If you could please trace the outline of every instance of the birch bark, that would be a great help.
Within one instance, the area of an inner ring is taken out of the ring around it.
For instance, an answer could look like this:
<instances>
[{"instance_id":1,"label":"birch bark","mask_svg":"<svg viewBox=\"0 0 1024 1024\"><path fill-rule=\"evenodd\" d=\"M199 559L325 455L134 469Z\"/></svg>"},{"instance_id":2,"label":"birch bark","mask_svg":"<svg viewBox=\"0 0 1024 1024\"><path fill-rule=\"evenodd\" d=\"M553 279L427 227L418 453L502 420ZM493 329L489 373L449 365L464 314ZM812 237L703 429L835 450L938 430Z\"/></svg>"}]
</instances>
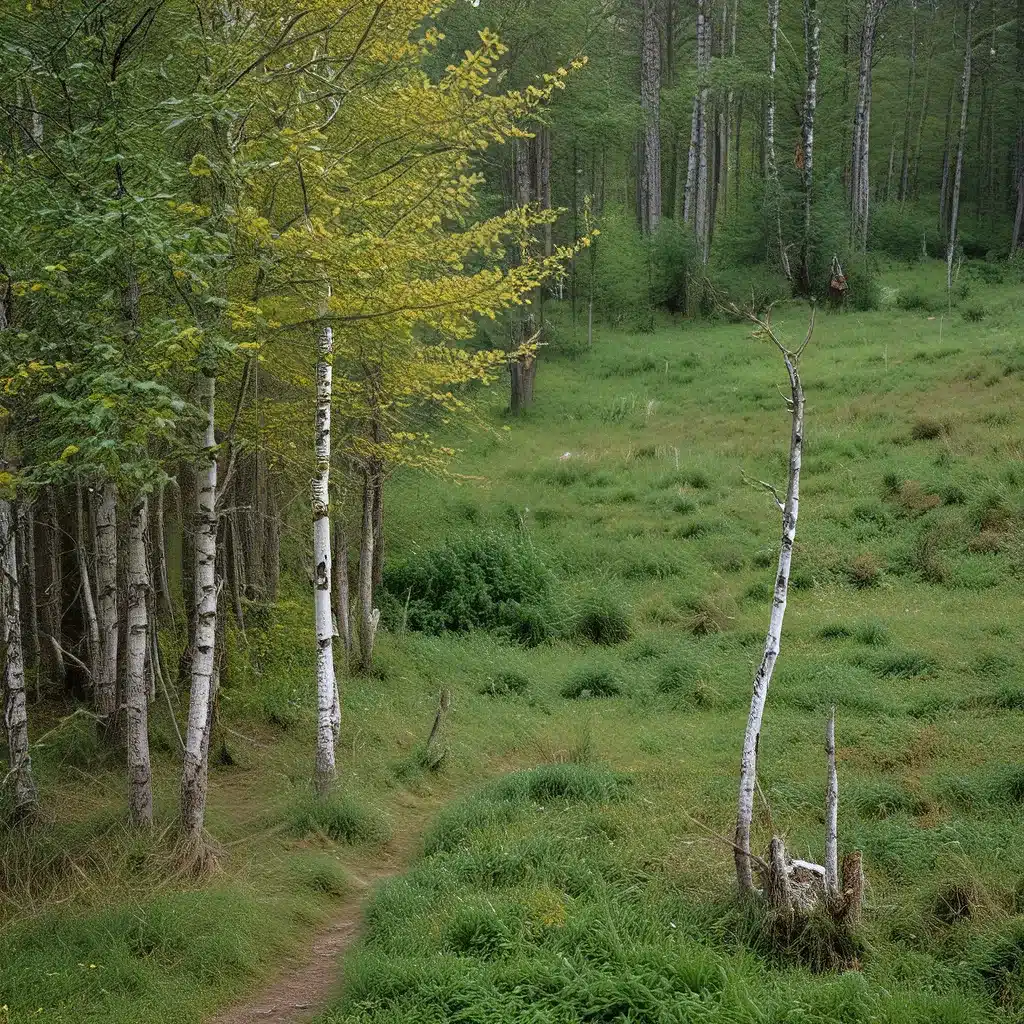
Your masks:
<instances>
[{"instance_id":1,"label":"birch bark","mask_svg":"<svg viewBox=\"0 0 1024 1024\"><path fill-rule=\"evenodd\" d=\"M963 71L961 82L961 108L955 167L952 187L949 236L947 250L947 287L951 289L952 285L954 255L958 239L958 222L965 142L966 137L972 65L972 26L976 0L968 0Z\"/></svg>"},{"instance_id":2,"label":"birch bark","mask_svg":"<svg viewBox=\"0 0 1024 1024\"><path fill-rule=\"evenodd\" d=\"M778 502L782 513L782 535L769 624L761 661L754 676L752 697L741 757L737 820L734 854L738 886L742 894L752 892L753 884L750 851L750 836L757 771L757 758L760 732L768 690L780 648L782 625L786 608L793 550L799 510L799 491L804 425L804 393L798 370L799 353L809 341L813 331L814 317L812 308L811 321L806 341L797 353L791 353L778 341L767 322L759 323L782 353L790 384L791 433L787 492L785 502Z\"/></svg>"},{"instance_id":3,"label":"birch bark","mask_svg":"<svg viewBox=\"0 0 1024 1024\"><path fill-rule=\"evenodd\" d=\"M810 268L813 200L813 166L815 117L817 101L817 88L820 65L820 39L821 23L817 0L804 0L803 8L806 82L802 121L803 191L803 233L801 249L800 283L805 294L811 294Z\"/></svg>"},{"instance_id":4,"label":"birch bark","mask_svg":"<svg viewBox=\"0 0 1024 1024\"><path fill-rule=\"evenodd\" d=\"M660 112L661 56L658 21L655 0L642 0L641 103L644 120L644 130L641 149L640 197L641 229L646 234L654 234L660 225L662 193L661 172Z\"/></svg>"},{"instance_id":5,"label":"birch bark","mask_svg":"<svg viewBox=\"0 0 1024 1024\"><path fill-rule=\"evenodd\" d=\"M146 548L146 536L148 525L148 500L144 496L136 501L130 513L128 533L127 596L127 632L125 654L126 736L128 775L128 804L130 825L137 827L151 825L153 812L152 777L148 739L148 683L146 669L150 633L148 609L151 585Z\"/></svg>"},{"instance_id":6,"label":"birch bark","mask_svg":"<svg viewBox=\"0 0 1024 1024\"><path fill-rule=\"evenodd\" d=\"M20 816L31 813L37 805L38 799L32 768L28 731L24 655L22 643L18 564L16 545L17 526L13 501L0 497L0 635L5 651L4 690L4 718L9 760L7 776L12 788L15 813Z\"/></svg>"},{"instance_id":7,"label":"birch bark","mask_svg":"<svg viewBox=\"0 0 1024 1024\"><path fill-rule=\"evenodd\" d=\"M116 713L119 630L117 509L118 499L117 485L111 479L104 479L97 487L96 522L96 563L97 615L99 626L99 658L94 682L97 713L108 729L112 724Z\"/></svg>"},{"instance_id":8,"label":"birch bark","mask_svg":"<svg viewBox=\"0 0 1024 1024\"><path fill-rule=\"evenodd\" d=\"M333 627L331 601L332 567L331 562L330 505L331 409L333 382L333 332L329 325L324 324L320 329L317 346L314 456L315 470L311 486L314 562L314 612L317 650L316 667L317 702L317 739L315 763L315 788L322 795L328 791L336 776L333 717L336 706L336 683L333 656Z\"/></svg>"},{"instance_id":9,"label":"birch bark","mask_svg":"<svg viewBox=\"0 0 1024 1024\"><path fill-rule=\"evenodd\" d=\"M378 618L378 614L373 605L372 575L374 544L373 515L374 507L374 473L367 467L364 471L363 505L358 582L357 582L360 613L359 641L360 645L360 663L363 671L368 672L372 667L373 650Z\"/></svg>"},{"instance_id":10,"label":"birch bark","mask_svg":"<svg viewBox=\"0 0 1024 1024\"><path fill-rule=\"evenodd\" d=\"M202 381L205 398L206 425L201 438L202 464L196 475L196 489L194 597L195 625L191 664L191 686L181 785L181 837L189 849L185 853L200 868L204 859L203 836L208 776L207 744L216 649L219 582L217 578L217 450L215 432L215 405L216 377L206 376Z\"/></svg>"}]
</instances>

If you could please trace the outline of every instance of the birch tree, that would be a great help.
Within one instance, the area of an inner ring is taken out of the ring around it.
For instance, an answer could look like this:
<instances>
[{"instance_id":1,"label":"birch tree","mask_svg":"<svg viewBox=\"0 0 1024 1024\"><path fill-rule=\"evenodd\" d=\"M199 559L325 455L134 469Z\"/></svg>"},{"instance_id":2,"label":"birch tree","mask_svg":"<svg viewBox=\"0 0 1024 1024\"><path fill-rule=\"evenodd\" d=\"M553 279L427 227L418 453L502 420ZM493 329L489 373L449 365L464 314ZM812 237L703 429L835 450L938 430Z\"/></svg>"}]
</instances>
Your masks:
<instances>
[{"instance_id":1,"label":"birch tree","mask_svg":"<svg viewBox=\"0 0 1024 1024\"><path fill-rule=\"evenodd\" d=\"M314 591L314 614L317 651L316 660L317 732L315 767L315 782L317 791L322 794L327 792L335 778L335 716L340 714L333 655L333 635L331 591L332 582L330 507L331 413L332 392L333 332L329 324L320 327L317 344L315 423L314 449L315 469L311 487L313 523Z\"/></svg>"},{"instance_id":2,"label":"birch tree","mask_svg":"<svg viewBox=\"0 0 1024 1024\"><path fill-rule=\"evenodd\" d=\"M19 569L16 548L17 525L14 501L0 491L0 636L5 652L4 687L4 719L9 761L8 770L4 778L4 785L10 785L15 814L19 816L31 813L37 807L38 797L33 774L29 741L25 684L25 666L22 640L19 589ZM7 488L12 478L4 463L0 461L0 487Z\"/></svg>"},{"instance_id":3,"label":"birch tree","mask_svg":"<svg viewBox=\"0 0 1024 1024\"><path fill-rule=\"evenodd\" d=\"M200 870L204 867L207 856L203 834L208 782L208 737L217 636L217 611L220 583L217 572L217 502L218 470L215 419L216 376L207 368L201 382L204 399L205 424L201 438L200 468L197 473L195 524L195 634L192 648L190 697L181 782L180 798L181 858L187 866Z\"/></svg>"},{"instance_id":4,"label":"birch tree","mask_svg":"<svg viewBox=\"0 0 1024 1024\"><path fill-rule=\"evenodd\" d=\"M813 196L813 171L815 115L817 103L817 88L820 65L820 42L821 22L816 0L804 0L803 7L806 82L801 127L802 140L800 158L802 162L803 204L803 226L800 265L800 285L805 294L810 295L812 291L810 272Z\"/></svg>"},{"instance_id":5,"label":"birch tree","mask_svg":"<svg viewBox=\"0 0 1024 1024\"><path fill-rule=\"evenodd\" d=\"M125 661L125 734L127 751L129 820L132 825L138 827L152 824L153 810L152 780L148 736L148 714L149 692L146 672L150 635L149 606L151 586L150 570L147 559L148 499L143 495L133 505L129 518L126 578L127 594L127 623Z\"/></svg>"},{"instance_id":6,"label":"birch tree","mask_svg":"<svg viewBox=\"0 0 1024 1024\"><path fill-rule=\"evenodd\" d=\"M769 62L764 132L765 144L766 195L769 222L774 222L781 266L787 279L792 277L787 247L782 234L781 207L781 190L778 171L775 142L776 94L775 84L777 64L780 0L768 0Z\"/></svg>"},{"instance_id":7,"label":"birch tree","mask_svg":"<svg viewBox=\"0 0 1024 1024\"><path fill-rule=\"evenodd\" d=\"M661 49L656 0L640 0L642 6L641 53L641 106L643 113L644 127L641 145L640 201L641 229L646 234L654 234L660 225L662 198L661 163L660 93L661 83Z\"/></svg>"},{"instance_id":8,"label":"birch tree","mask_svg":"<svg viewBox=\"0 0 1024 1024\"><path fill-rule=\"evenodd\" d=\"M872 71L874 48L879 20L887 4L887 0L866 0L865 11L861 29L858 83L858 89L854 114L853 143L851 161L850 190L851 222L851 243L860 251L866 251L870 212L869 154L872 89Z\"/></svg>"},{"instance_id":9,"label":"birch tree","mask_svg":"<svg viewBox=\"0 0 1024 1024\"><path fill-rule=\"evenodd\" d=\"M735 868L739 890L745 896L753 891L750 840L757 772L757 759L762 720L773 671L780 651L783 620L786 608L799 509L799 492L803 442L805 397L799 371L800 356L812 338L814 324L814 306L805 340L796 351L790 351L778 340L771 326L770 314L763 320L752 315L760 333L780 350L789 380L790 396L787 402L791 416L791 428L786 497L783 501L771 485L764 485L772 494L782 517L782 534L769 625L760 663L754 677L751 704L742 747L734 851Z\"/></svg>"},{"instance_id":10,"label":"birch tree","mask_svg":"<svg viewBox=\"0 0 1024 1024\"><path fill-rule=\"evenodd\" d=\"M972 61L972 37L973 17L977 0L966 0L966 23L963 70L961 78L961 107L950 206L950 218L947 251L947 287L952 289L954 257L958 241L958 223L970 92Z\"/></svg>"},{"instance_id":11,"label":"birch tree","mask_svg":"<svg viewBox=\"0 0 1024 1024\"><path fill-rule=\"evenodd\" d=\"M95 516L96 556L97 618L99 629L99 658L95 671L95 694L96 710L106 730L113 728L117 707L118 646L120 633L118 589L118 491L114 480L105 478L98 484Z\"/></svg>"}]
</instances>

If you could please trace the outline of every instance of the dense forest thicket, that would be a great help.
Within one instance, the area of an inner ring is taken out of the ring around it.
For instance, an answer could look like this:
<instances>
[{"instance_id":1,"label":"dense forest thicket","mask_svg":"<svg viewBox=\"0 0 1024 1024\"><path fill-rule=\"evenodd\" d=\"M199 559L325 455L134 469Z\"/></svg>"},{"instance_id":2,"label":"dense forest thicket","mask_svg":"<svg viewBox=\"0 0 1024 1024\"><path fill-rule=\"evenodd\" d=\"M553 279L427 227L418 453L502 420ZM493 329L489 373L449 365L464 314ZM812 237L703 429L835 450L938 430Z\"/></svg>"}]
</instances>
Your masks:
<instances>
[{"instance_id":1,"label":"dense forest thicket","mask_svg":"<svg viewBox=\"0 0 1024 1024\"><path fill-rule=\"evenodd\" d=\"M972 281L1019 281L1024 267L1024 3L983 0L480 0L438 8L425 0L237 4L230 0L45 0L0 11L0 613L8 767L3 778L4 812L30 825L41 809L32 760L36 713L88 720L97 744L121 758L132 828L154 823L149 717L156 703L170 708L182 764L174 846L177 867L201 872L210 862L205 820L210 761L223 737L221 683L282 594L307 594L314 636L307 654L317 718L307 757L316 795L333 790L339 737L350 736L339 679L372 672L379 631L468 629L486 620L517 645L546 640L541 596L524 588L523 551L449 552L450 570L508 582L480 603L446 607L444 565L387 565L388 479L397 470L443 474L459 430L490 430L475 401L488 385L507 387L511 416L541 400L545 354L578 355L592 345L594 323L647 332L668 314L695 319L758 313L790 296L829 303L838 314L880 306L879 261L945 261L945 287L935 309L948 317ZM927 300L911 290L899 297L908 309Z\"/></svg>"}]
</instances>

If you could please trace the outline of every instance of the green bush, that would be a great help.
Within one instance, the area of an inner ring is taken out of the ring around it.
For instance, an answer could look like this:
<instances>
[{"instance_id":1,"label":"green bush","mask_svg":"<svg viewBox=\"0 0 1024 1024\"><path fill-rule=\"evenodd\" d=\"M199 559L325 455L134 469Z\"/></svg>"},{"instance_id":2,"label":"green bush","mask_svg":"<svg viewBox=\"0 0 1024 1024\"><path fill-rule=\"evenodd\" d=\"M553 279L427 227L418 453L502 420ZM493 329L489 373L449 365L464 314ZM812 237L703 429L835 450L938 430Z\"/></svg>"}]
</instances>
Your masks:
<instances>
[{"instance_id":1,"label":"green bush","mask_svg":"<svg viewBox=\"0 0 1024 1024\"><path fill-rule=\"evenodd\" d=\"M592 643L604 645L615 645L629 640L632 634L632 627L628 614L625 609L610 597L604 596L593 599L585 605L576 620L573 631L575 635Z\"/></svg>"},{"instance_id":2,"label":"green bush","mask_svg":"<svg viewBox=\"0 0 1024 1024\"><path fill-rule=\"evenodd\" d=\"M482 695L495 696L505 696L518 695L528 691L530 684L529 678L522 673L514 670L506 670L499 673L479 690Z\"/></svg>"},{"instance_id":3,"label":"green bush","mask_svg":"<svg viewBox=\"0 0 1024 1024\"><path fill-rule=\"evenodd\" d=\"M352 797L342 793L330 793L322 798L307 792L294 801L285 811L285 818L293 835L299 838L321 836L350 845L385 841L390 835L390 827L380 814Z\"/></svg>"},{"instance_id":4,"label":"green bush","mask_svg":"<svg viewBox=\"0 0 1024 1024\"><path fill-rule=\"evenodd\" d=\"M580 699L588 697L609 697L619 695L622 691L621 679L616 671L606 666L583 666L573 672L560 691L563 697L569 699Z\"/></svg>"},{"instance_id":5,"label":"green bush","mask_svg":"<svg viewBox=\"0 0 1024 1024\"><path fill-rule=\"evenodd\" d=\"M869 248L872 252L885 254L905 262L912 262L921 258L924 228L907 208L895 203L884 203L876 206L872 210L868 242Z\"/></svg>"},{"instance_id":6,"label":"green bush","mask_svg":"<svg viewBox=\"0 0 1024 1024\"><path fill-rule=\"evenodd\" d=\"M421 552L385 567L384 584L386 595L381 608L389 625L393 627L404 620L407 629L424 633L463 632L478 628L495 630L514 641L534 645L557 633L558 625L553 596L552 574L530 544L497 533L463 536L437 549Z\"/></svg>"}]
</instances>

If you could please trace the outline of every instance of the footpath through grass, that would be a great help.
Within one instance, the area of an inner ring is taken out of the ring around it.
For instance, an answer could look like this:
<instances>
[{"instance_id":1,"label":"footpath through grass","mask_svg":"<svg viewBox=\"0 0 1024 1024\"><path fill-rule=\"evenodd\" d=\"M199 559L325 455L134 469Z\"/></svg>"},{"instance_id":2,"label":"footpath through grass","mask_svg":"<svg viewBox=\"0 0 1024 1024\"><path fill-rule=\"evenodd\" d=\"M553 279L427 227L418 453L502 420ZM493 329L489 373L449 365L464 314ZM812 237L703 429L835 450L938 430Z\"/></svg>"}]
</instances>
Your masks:
<instances>
[{"instance_id":1,"label":"footpath through grass","mask_svg":"<svg viewBox=\"0 0 1024 1024\"><path fill-rule=\"evenodd\" d=\"M599 331L592 352L544 351L534 408L520 423L505 420L497 392L481 410L495 431L470 443L455 464L459 486L408 474L390 482L386 622L375 677L347 680L339 797L325 813L308 804L314 695L307 599L282 603L273 620L235 639L223 709L225 749L213 773L210 829L221 844L221 872L204 888L167 880L160 844L128 839L120 825L121 769L104 762L75 721L62 726L37 755L45 797L55 816L31 837L4 835L0 997L12 1021L194 1021L270 972L345 894L346 873L383 856L406 858L424 819L489 778L545 764L443 814L411 876L383 889L333 1021L1014 1020L1024 1009L1024 773L1019 748L1024 719L1024 531L1024 316L1018 288L968 269L951 315L939 302L941 267L893 271L883 311L822 316L802 366L808 402L805 470L790 606L761 742L761 787L790 850L821 859L824 783L823 729L828 706L837 705L842 846L863 849L870 887L860 971L824 976L767 948L731 903L731 851L708 833L730 831L740 742L769 604L780 523L770 499L747 477L784 482L788 430L780 359L741 324L667 325L646 336ZM421 752L441 685L453 690L452 755L439 776L422 770ZM163 712L154 723L159 817L168 825L174 804L177 741ZM806 312L794 304L776 312L781 332L801 338ZM768 842L768 813L759 805L758 847Z\"/></svg>"}]
</instances>

